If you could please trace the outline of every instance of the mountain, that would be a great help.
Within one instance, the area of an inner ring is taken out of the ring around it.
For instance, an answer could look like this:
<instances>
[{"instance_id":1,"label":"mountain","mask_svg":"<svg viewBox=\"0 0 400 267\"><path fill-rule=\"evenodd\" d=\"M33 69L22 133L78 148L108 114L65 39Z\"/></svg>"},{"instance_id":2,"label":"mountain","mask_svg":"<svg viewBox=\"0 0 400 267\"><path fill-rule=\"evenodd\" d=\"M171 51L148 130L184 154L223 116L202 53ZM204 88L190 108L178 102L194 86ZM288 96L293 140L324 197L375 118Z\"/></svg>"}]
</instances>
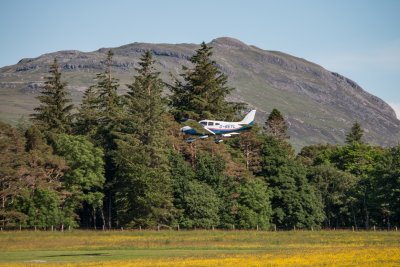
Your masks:
<instances>
[{"instance_id":1,"label":"mountain","mask_svg":"<svg viewBox=\"0 0 400 267\"><path fill-rule=\"evenodd\" d=\"M365 130L365 139L369 142L385 146L397 145L400 141L400 123L391 107L379 98L366 92L355 82L337 73L331 72L312 62L277 51L267 51L231 38L223 37L210 41L218 67L229 76L229 85L236 88L230 98L236 101L243 101L249 104L249 108L258 109L256 120L263 125L268 114L273 108L277 108L285 115L289 125L290 140L297 149L305 145L320 143L342 143L347 132L355 121L359 121ZM83 91L94 82L95 74L103 70L101 62L110 48L102 48L93 52L82 52L74 50L45 54L36 58L22 59L17 64L0 68L0 119L15 124L20 116L29 114L37 104L35 98L54 58L57 58L62 68L63 76L68 83L68 88L75 103L79 103ZM139 58L144 51L151 50L157 62L157 67L166 81L171 81L171 75L178 77L182 70L182 66L190 66L189 59L200 45L194 44L159 44L133 43L112 49L114 56L113 70L116 77L120 79L122 92L126 84L130 83L135 72Z\"/></svg>"}]
</instances>

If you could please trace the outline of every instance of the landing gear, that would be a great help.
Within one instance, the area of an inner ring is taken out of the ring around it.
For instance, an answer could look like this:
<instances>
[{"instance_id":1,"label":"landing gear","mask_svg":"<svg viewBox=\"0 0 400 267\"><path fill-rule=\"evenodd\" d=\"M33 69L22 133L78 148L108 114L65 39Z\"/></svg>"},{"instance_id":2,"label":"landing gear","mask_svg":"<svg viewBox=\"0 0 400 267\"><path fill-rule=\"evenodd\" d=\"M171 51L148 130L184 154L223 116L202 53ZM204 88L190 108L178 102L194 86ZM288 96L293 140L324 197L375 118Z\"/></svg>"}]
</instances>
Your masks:
<instances>
[{"instance_id":1,"label":"landing gear","mask_svg":"<svg viewBox=\"0 0 400 267\"><path fill-rule=\"evenodd\" d=\"M222 141L223 143L223 139L216 138L215 140L214 138L214 142L217 144L221 143Z\"/></svg>"},{"instance_id":2,"label":"landing gear","mask_svg":"<svg viewBox=\"0 0 400 267\"><path fill-rule=\"evenodd\" d=\"M196 139L196 138L189 138L185 140L187 143L192 143L197 140Z\"/></svg>"}]
</instances>

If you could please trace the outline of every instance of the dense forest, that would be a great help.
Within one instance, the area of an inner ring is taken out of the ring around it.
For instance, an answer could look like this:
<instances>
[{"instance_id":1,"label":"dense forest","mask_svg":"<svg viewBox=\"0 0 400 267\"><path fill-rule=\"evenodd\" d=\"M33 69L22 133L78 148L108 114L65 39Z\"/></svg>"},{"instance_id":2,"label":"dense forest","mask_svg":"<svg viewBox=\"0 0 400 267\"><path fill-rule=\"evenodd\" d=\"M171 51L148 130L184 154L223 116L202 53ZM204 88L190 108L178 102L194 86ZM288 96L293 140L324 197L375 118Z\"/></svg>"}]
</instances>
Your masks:
<instances>
[{"instance_id":1,"label":"dense forest","mask_svg":"<svg viewBox=\"0 0 400 267\"><path fill-rule=\"evenodd\" d=\"M291 229L346 228L351 227L368 229L373 227L392 228L400 225L400 146L388 148L374 146L364 142L362 125L356 122L347 132L345 145L320 144L304 147L297 155L288 141L287 124L279 110L273 108L264 125L256 125L249 131L216 145L211 138L187 144L180 130L179 121L185 118L231 120L242 116L246 107L243 103L228 102L226 98L233 89L227 85L228 77L218 69L217 63L211 60L212 48L203 43L191 59L192 68L182 68L181 77L175 77L172 84L164 83L155 69L151 51L143 54L125 94L119 94L120 83L112 74L113 54L110 50L103 62L104 71L93 77L93 86L86 89L80 107L72 106L56 58L38 97L39 105L31 116L31 124L22 123L14 127L0 122L0 227L5 228L17 228L62 229L74 227L89 228L155 228L160 227L246 229Z\"/></svg>"}]
</instances>

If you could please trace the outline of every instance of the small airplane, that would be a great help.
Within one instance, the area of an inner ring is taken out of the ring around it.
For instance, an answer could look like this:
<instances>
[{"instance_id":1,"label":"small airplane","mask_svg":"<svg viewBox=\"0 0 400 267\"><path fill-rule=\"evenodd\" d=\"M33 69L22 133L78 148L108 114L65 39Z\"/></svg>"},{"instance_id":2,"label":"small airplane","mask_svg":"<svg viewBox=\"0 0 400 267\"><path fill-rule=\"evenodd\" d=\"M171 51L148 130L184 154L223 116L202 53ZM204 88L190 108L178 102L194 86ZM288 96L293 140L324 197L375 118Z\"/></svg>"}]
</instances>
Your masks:
<instances>
[{"instance_id":1,"label":"small airplane","mask_svg":"<svg viewBox=\"0 0 400 267\"><path fill-rule=\"evenodd\" d=\"M219 137L229 137L240 134L243 131L248 130L253 127L256 110L251 110L244 118L241 122L231 122L211 120L202 120L198 122L190 119L182 123L186 125L179 130L187 135L199 136L199 139L204 139L208 138L210 134L217 136L221 136L214 139L215 143L221 143L223 140ZM190 144L198 139L191 137L185 140Z\"/></svg>"}]
</instances>

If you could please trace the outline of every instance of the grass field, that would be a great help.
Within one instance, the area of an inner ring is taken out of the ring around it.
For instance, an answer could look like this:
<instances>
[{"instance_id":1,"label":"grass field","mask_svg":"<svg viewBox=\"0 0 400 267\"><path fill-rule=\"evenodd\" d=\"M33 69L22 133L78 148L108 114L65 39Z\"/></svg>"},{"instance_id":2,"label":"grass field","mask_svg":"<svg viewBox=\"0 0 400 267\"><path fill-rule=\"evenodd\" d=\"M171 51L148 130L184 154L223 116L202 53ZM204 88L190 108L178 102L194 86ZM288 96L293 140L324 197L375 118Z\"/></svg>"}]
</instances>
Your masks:
<instances>
[{"instance_id":1,"label":"grass field","mask_svg":"<svg viewBox=\"0 0 400 267\"><path fill-rule=\"evenodd\" d=\"M400 232L373 232L329 231L298 231L276 232L250 231L128 231L102 232L86 231L56 232L0 232L0 266L162 266L317 266L400 266Z\"/></svg>"}]
</instances>

